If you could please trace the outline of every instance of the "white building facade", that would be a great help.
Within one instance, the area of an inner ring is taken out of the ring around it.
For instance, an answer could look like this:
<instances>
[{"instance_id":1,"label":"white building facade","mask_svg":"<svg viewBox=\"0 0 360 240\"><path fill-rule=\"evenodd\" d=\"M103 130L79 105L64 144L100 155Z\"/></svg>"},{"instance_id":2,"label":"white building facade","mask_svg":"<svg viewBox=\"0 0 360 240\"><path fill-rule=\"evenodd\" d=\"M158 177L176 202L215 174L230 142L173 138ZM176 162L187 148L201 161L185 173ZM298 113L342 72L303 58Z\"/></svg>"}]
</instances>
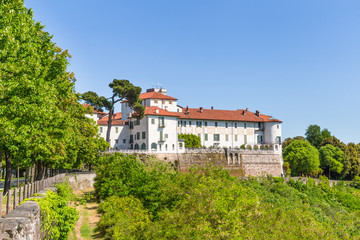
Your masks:
<instances>
[{"instance_id":1,"label":"white building facade","mask_svg":"<svg viewBox=\"0 0 360 240\"><path fill-rule=\"evenodd\" d=\"M194 134L200 137L202 146L208 148L240 148L257 145L266 145L281 144L281 121L270 116L261 114L259 111L251 112L247 109L243 110L223 110L196 108L184 108L179 106L176 98L168 96L165 89L152 89L148 89L146 93L141 93L140 98L145 108L145 115L143 119L139 120L132 117L133 111L129 106L127 101L121 102L121 113L116 113L113 118L110 135L110 145L113 150L132 150L148 152L167 153L180 153L185 151L184 142L178 138L178 134ZM104 114L95 110L93 115L88 117L93 118L98 123L101 136L106 138L108 116L104 116Z\"/></svg>"}]
</instances>

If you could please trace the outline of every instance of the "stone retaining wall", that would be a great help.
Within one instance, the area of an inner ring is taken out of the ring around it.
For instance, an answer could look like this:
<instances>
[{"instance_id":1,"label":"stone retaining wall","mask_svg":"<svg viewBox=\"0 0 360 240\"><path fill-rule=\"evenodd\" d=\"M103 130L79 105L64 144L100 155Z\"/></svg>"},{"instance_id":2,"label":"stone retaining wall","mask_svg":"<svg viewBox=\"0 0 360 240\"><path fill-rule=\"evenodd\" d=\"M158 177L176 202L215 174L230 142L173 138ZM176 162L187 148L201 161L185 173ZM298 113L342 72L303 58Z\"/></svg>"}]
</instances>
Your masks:
<instances>
[{"instance_id":1,"label":"stone retaining wall","mask_svg":"<svg viewBox=\"0 0 360 240\"><path fill-rule=\"evenodd\" d=\"M282 156L281 152L271 151L239 151L235 150L227 151L222 150L209 152L209 151L200 151L194 151L176 154L177 153L160 153L152 154L156 157L173 163L181 171L187 172L191 166L195 165L204 166L211 163L215 166L221 166L225 169L229 170L230 174L234 176L259 176L263 175L282 176L283 171L282 168Z\"/></svg>"},{"instance_id":2,"label":"stone retaining wall","mask_svg":"<svg viewBox=\"0 0 360 240\"><path fill-rule=\"evenodd\" d=\"M79 172L77 173L67 174L65 178L63 179L68 181L70 186L74 189L72 190L83 190L94 186L94 180L96 176L96 174L95 173L87 172Z\"/></svg>"}]
</instances>

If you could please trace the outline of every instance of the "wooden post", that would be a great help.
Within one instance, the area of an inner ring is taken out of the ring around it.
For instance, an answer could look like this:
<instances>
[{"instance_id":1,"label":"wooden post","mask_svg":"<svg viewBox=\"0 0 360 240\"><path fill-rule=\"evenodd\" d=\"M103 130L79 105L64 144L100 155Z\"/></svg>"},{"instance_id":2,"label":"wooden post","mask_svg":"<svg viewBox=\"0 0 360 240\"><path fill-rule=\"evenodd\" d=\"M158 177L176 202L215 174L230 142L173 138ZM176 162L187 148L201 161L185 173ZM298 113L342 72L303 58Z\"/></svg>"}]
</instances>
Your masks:
<instances>
[{"instance_id":1,"label":"wooden post","mask_svg":"<svg viewBox=\"0 0 360 240\"><path fill-rule=\"evenodd\" d=\"M29 186L29 197L32 197L32 183L30 183Z\"/></svg>"},{"instance_id":2,"label":"wooden post","mask_svg":"<svg viewBox=\"0 0 360 240\"><path fill-rule=\"evenodd\" d=\"M14 197L13 208L14 210L17 206L17 202L18 198L17 196L18 190L16 187L14 190Z\"/></svg>"},{"instance_id":3,"label":"wooden post","mask_svg":"<svg viewBox=\"0 0 360 240\"><path fill-rule=\"evenodd\" d=\"M17 205L21 205L20 204L23 200L23 187L20 187L19 190L19 204Z\"/></svg>"},{"instance_id":4,"label":"wooden post","mask_svg":"<svg viewBox=\"0 0 360 240\"><path fill-rule=\"evenodd\" d=\"M2 206L3 200L2 202L3 198L3 193L1 190L0 195L0 219L2 216Z\"/></svg>"},{"instance_id":5,"label":"wooden post","mask_svg":"<svg viewBox=\"0 0 360 240\"><path fill-rule=\"evenodd\" d=\"M6 207L6 214L8 214L10 208L11 202L11 190L12 189L8 190L7 202Z\"/></svg>"},{"instance_id":6,"label":"wooden post","mask_svg":"<svg viewBox=\"0 0 360 240\"><path fill-rule=\"evenodd\" d=\"M27 197L27 191L28 185L27 183L24 187L24 199L28 198Z\"/></svg>"}]
</instances>

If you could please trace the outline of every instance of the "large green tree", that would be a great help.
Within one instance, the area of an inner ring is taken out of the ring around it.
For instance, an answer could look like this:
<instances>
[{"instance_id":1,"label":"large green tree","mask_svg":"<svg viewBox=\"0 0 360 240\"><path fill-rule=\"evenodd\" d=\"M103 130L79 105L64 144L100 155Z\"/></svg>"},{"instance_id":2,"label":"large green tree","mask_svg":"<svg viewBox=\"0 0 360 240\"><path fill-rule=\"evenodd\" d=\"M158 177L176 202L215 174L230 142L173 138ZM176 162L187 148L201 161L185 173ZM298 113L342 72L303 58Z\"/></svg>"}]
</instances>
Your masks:
<instances>
[{"instance_id":1,"label":"large green tree","mask_svg":"<svg viewBox=\"0 0 360 240\"><path fill-rule=\"evenodd\" d=\"M22 0L16 0L10 1L0 0L0 143L0 152L5 159L6 167L6 178L4 192L10 188L11 164L15 162L24 167L37 166L37 179L42 179L49 168L71 168L79 160L80 152L77 141L88 119L76 117L81 106L85 114L85 110L78 101L78 97L74 90L75 74L67 72L68 60L71 57L67 51L63 51L52 42L52 38L40 23L34 21L32 11L26 8ZM99 138L94 133L96 125L87 126L94 129L91 134L86 135L88 142L98 142Z\"/></svg>"},{"instance_id":2,"label":"large green tree","mask_svg":"<svg viewBox=\"0 0 360 240\"><path fill-rule=\"evenodd\" d=\"M306 134L306 140L310 142L313 146L319 149L323 140L323 139L332 137L331 136L331 134L329 130L327 129L326 128L321 130L320 126L316 125L310 125L306 130L305 136Z\"/></svg>"},{"instance_id":3,"label":"large green tree","mask_svg":"<svg viewBox=\"0 0 360 240\"><path fill-rule=\"evenodd\" d=\"M319 154L318 150L309 143L309 142L301 140L295 140L287 147L284 150L283 157L284 155L284 161L289 163L290 165L291 172L293 176L305 175L307 176L312 175L316 175L321 172L320 165Z\"/></svg>"},{"instance_id":4,"label":"large green tree","mask_svg":"<svg viewBox=\"0 0 360 240\"><path fill-rule=\"evenodd\" d=\"M353 143L349 143L346 148L345 152L344 167L343 177L347 178L348 179L352 179L356 176L360 176L360 151L359 146Z\"/></svg>"},{"instance_id":5,"label":"large green tree","mask_svg":"<svg viewBox=\"0 0 360 240\"><path fill-rule=\"evenodd\" d=\"M329 180L331 176L338 178L339 177L340 177L344 167L343 165L344 157L344 153L340 148L332 146L333 145L327 144L329 145L323 146L319 149L320 157L320 165L323 170L327 170L329 174Z\"/></svg>"},{"instance_id":6,"label":"large green tree","mask_svg":"<svg viewBox=\"0 0 360 240\"><path fill-rule=\"evenodd\" d=\"M89 104L98 109L104 108L109 111L108 118L108 124L106 136L106 141L110 143L110 138L111 126L113 118L114 112L114 108L115 104L121 101L126 100L129 105L136 113L134 116L139 119L143 118L145 109L143 105L142 107L141 101L139 98L141 92L141 88L133 85L130 81L123 79L121 80L115 79L108 85L112 90L112 95L107 98L103 96L98 96L98 94L94 92L90 91L86 92L82 94L82 99Z\"/></svg>"}]
</instances>

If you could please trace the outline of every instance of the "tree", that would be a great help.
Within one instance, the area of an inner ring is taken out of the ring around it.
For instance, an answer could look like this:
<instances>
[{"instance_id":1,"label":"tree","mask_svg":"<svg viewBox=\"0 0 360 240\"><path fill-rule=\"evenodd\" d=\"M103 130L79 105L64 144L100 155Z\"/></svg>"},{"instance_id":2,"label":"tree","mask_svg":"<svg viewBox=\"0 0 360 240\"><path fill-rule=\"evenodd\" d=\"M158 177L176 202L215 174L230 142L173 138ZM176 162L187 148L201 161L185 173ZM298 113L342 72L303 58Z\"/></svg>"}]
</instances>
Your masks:
<instances>
[{"instance_id":1,"label":"tree","mask_svg":"<svg viewBox=\"0 0 360 240\"><path fill-rule=\"evenodd\" d=\"M329 180L330 178L330 174L334 176L334 175L338 177L340 176L343 170L344 166L343 167L344 156L344 152L340 149L329 144L321 147L319 151L320 155L320 165L322 169L327 169L329 172Z\"/></svg>"},{"instance_id":2,"label":"tree","mask_svg":"<svg viewBox=\"0 0 360 240\"><path fill-rule=\"evenodd\" d=\"M141 92L141 88L134 85L127 80L123 79L123 80L114 79L109 85L112 90L113 94L108 98L102 96L98 96L95 92L89 91L82 94L82 99L89 104L94 107L98 109L104 108L109 111L108 120L108 125L106 137L106 141L110 143L110 137L111 125L113 118L114 112L114 108L115 104L121 101L126 100L130 107L134 110L136 114L134 116L139 119L143 118L145 109L143 105L142 107L141 101L139 98Z\"/></svg>"},{"instance_id":3,"label":"tree","mask_svg":"<svg viewBox=\"0 0 360 240\"><path fill-rule=\"evenodd\" d=\"M179 134L178 137L180 139L184 139L185 141L185 147L188 148L197 148L201 147L201 141L200 137L199 137L194 134Z\"/></svg>"},{"instance_id":4,"label":"tree","mask_svg":"<svg viewBox=\"0 0 360 240\"><path fill-rule=\"evenodd\" d=\"M42 179L49 168L70 168L77 162L82 161L80 151L76 142L87 121L84 117L80 118L76 117L77 111L81 105L78 101L78 97L74 89L75 79L73 73L67 72L68 60L70 56L67 50L63 51L52 42L52 37L44 30L44 26L33 20L32 11L24 7L23 0L16 0L10 1L0 0L0 100L0 151L6 163L6 178L4 191L10 190L11 164L19 162L20 166L27 168L36 165L37 169L37 179ZM99 137L93 134L97 127L93 124L86 127L95 129L87 134L86 138L88 142L99 142Z\"/></svg>"},{"instance_id":5,"label":"tree","mask_svg":"<svg viewBox=\"0 0 360 240\"><path fill-rule=\"evenodd\" d=\"M291 137L285 139L282 143L282 148L283 150L290 144L295 140L301 140L305 141L306 140L305 137L301 136L297 136L293 138L289 138Z\"/></svg>"},{"instance_id":6,"label":"tree","mask_svg":"<svg viewBox=\"0 0 360 240\"><path fill-rule=\"evenodd\" d=\"M349 143L346 148L345 155L344 164L344 168L343 177L347 178L348 179L352 179L356 176L359 176L360 174L360 162L359 149L357 145L353 143Z\"/></svg>"},{"instance_id":7,"label":"tree","mask_svg":"<svg viewBox=\"0 0 360 240\"><path fill-rule=\"evenodd\" d=\"M310 144L309 142L301 140L294 140L289 146L284 149L284 161L289 163L292 175L295 176L301 175L303 174L308 176L311 175L317 175L322 170L319 168L320 164L319 157L319 153L317 149Z\"/></svg>"},{"instance_id":8,"label":"tree","mask_svg":"<svg viewBox=\"0 0 360 240\"><path fill-rule=\"evenodd\" d=\"M326 129L321 130L320 126L316 125L310 125L307 129L305 134L306 136L306 140L310 142L313 146L319 149L323 140L323 139L332 137L331 136L331 134L329 130L325 128Z\"/></svg>"}]
</instances>

